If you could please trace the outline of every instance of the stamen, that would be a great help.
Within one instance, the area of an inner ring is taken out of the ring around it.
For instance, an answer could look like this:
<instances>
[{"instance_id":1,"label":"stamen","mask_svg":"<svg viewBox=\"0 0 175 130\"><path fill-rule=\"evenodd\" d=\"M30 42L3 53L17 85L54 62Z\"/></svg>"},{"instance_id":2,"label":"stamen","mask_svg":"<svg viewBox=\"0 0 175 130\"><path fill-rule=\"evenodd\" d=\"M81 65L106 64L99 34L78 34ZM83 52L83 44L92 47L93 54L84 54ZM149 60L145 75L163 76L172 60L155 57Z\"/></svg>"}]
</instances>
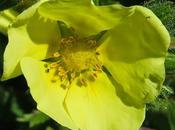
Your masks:
<instances>
[{"instance_id":1,"label":"stamen","mask_svg":"<svg viewBox=\"0 0 175 130\"><path fill-rule=\"evenodd\" d=\"M59 65L57 64L59 63L55 62L50 64L50 68L55 68Z\"/></svg>"},{"instance_id":2,"label":"stamen","mask_svg":"<svg viewBox=\"0 0 175 130\"><path fill-rule=\"evenodd\" d=\"M71 79L75 80L74 79L76 78L76 74L77 73L73 72L71 74Z\"/></svg>"},{"instance_id":3,"label":"stamen","mask_svg":"<svg viewBox=\"0 0 175 130\"><path fill-rule=\"evenodd\" d=\"M88 40L89 48L92 49L97 47L97 44L95 40Z\"/></svg>"},{"instance_id":4,"label":"stamen","mask_svg":"<svg viewBox=\"0 0 175 130\"><path fill-rule=\"evenodd\" d=\"M101 54L98 52L95 53L97 56Z\"/></svg>"},{"instance_id":5,"label":"stamen","mask_svg":"<svg viewBox=\"0 0 175 130\"><path fill-rule=\"evenodd\" d=\"M55 75L51 78L51 82L54 83L59 79L57 75L56 77Z\"/></svg>"},{"instance_id":6,"label":"stamen","mask_svg":"<svg viewBox=\"0 0 175 130\"><path fill-rule=\"evenodd\" d=\"M85 79L84 78L80 78L80 82L82 86L87 86L87 83Z\"/></svg>"},{"instance_id":7,"label":"stamen","mask_svg":"<svg viewBox=\"0 0 175 130\"><path fill-rule=\"evenodd\" d=\"M69 80L65 79L66 80L62 81L61 87L64 89L66 89L69 85L70 81L69 83Z\"/></svg>"},{"instance_id":8,"label":"stamen","mask_svg":"<svg viewBox=\"0 0 175 130\"><path fill-rule=\"evenodd\" d=\"M64 44L66 42L66 38L62 38L60 42L62 43L60 44Z\"/></svg>"},{"instance_id":9,"label":"stamen","mask_svg":"<svg viewBox=\"0 0 175 130\"><path fill-rule=\"evenodd\" d=\"M83 38L75 37L74 34L71 36L61 38L60 42L59 43L60 47L58 51L58 52L53 53L52 57L46 60L49 62L43 66L46 68L45 72L47 73L52 70L55 71L52 78L51 79L52 82L56 82L57 80L61 80L61 85L64 89L65 88L70 84L77 78L79 78L77 82L79 86L88 86L87 82L89 81L93 82L97 77L98 72L102 72L102 66L98 59L99 52L96 52L97 44L96 39L95 41L93 37Z\"/></svg>"},{"instance_id":10,"label":"stamen","mask_svg":"<svg viewBox=\"0 0 175 130\"><path fill-rule=\"evenodd\" d=\"M67 41L68 43L72 43L75 42L75 38L73 36L69 36L71 37L68 37Z\"/></svg>"},{"instance_id":11,"label":"stamen","mask_svg":"<svg viewBox=\"0 0 175 130\"><path fill-rule=\"evenodd\" d=\"M61 56L58 52L55 52L53 55L53 57L57 58Z\"/></svg>"},{"instance_id":12,"label":"stamen","mask_svg":"<svg viewBox=\"0 0 175 130\"><path fill-rule=\"evenodd\" d=\"M65 71L63 67L61 66L59 66L58 71Z\"/></svg>"},{"instance_id":13,"label":"stamen","mask_svg":"<svg viewBox=\"0 0 175 130\"><path fill-rule=\"evenodd\" d=\"M101 73L102 69L102 66L99 64L97 64L94 66L96 71L100 71Z\"/></svg>"},{"instance_id":14,"label":"stamen","mask_svg":"<svg viewBox=\"0 0 175 130\"><path fill-rule=\"evenodd\" d=\"M67 71L61 71L57 74L61 77L65 77L67 73L65 72Z\"/></svg>"},{"instance_id":15,"label":"stamen","mask_svg":"<svg viewBox=\"0 0 175 130\"><path fill-rule=\"evenodd\" d=\"M58 75L61 79L62 81L67 79L68 78L67 71L63 70L65 69L60 69L58 73Z\"/></svg>"},{"instance_id":16,"label":"stamen","mask_svg":"<svg viewBox=\"0 0 175 130\"><path fill-rule=\"evenodd\" d=\"M93 74L91 75L93 78L97 78L97 73L93 72L95 73L91 73Z\"/></svg>"}]
</instances>

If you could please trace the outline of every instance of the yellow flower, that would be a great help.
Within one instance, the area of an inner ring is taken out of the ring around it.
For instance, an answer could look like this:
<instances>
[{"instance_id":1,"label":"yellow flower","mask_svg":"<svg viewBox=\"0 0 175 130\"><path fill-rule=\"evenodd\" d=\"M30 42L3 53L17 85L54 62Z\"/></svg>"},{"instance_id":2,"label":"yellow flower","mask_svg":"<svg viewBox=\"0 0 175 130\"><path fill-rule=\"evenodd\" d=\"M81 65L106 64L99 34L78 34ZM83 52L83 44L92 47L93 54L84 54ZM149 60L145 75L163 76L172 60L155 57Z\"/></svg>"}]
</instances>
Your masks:
<instances>
[{"instance_id":1,"label":"yellow flower","mask_svg":"<svg viewBox=\"0 0 175 130\"><path fill-rule=\"evenodd\" d=\"M140 6L124 7L120 5L96 6L89 0L56 0L54 1L41 1L35 5L28 9L18 16L17 21L10 27L8 32L9 38L9 43L5 51L4 58L4 71L2 79L4 80L15 77L23 73L27 80L31 93L37 104L38 109L45 113L61 124L71 129L78 130L138 130L144 120L145 110L145 104L153 100L158 94L164 80L164 61L170 40L168 32L157 17L149 10Z\"/></svg>"}]
</instances>

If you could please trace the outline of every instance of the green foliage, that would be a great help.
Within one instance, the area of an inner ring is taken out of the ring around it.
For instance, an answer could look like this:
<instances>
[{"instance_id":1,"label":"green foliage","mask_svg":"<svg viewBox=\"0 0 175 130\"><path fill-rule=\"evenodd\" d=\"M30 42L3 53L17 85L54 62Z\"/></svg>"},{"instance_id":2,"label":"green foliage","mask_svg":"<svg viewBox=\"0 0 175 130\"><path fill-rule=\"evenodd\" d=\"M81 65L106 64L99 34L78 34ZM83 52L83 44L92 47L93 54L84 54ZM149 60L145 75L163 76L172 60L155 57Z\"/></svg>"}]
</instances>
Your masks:
<instances>
[{"instance_id":1,"label":"green foliage","mask_svg":"<svg viewBox=\"0 0 175 130\"><path fill-rule=\"evenodd\" d=\"M60 126L46 115L36 110L36 105L32 98L31 97L28 91L28 89L24 80L22 77L20 77L6 82L5 83L0 82L0 130L48 130L59 130L59 128Z\"/></svg>"},{"instance_id":2,"label":"green foliage","mask_svg":"<svg viewBox=\"0 0 175 130\"><path fill-rule=\"evenodd\" d=\"M147 105L147 114L145 122L149 123L149 126L159 130L174 130L175 126L174 118L175 116L175 101L169 98L172 98L174 93L172 89L171 88L167 86L163 86L163 87L159 96L156 100L151 103Z\"/></svg>"},{"instance_id":3,"label":"green foliage","mask_svg":"<svg viewBox=\"0 0 175 130\"><path fill-rule=\"evenodd\" d=\"M37 1L39 0L1 0L0 3L0 11L10 8L13 8L18 11L21 12L25 9L32 5L33 4Z\"/></svg>"},{"instance_id":4,"label":"green foliage","mask_svg":"<svg viewBox=\"0 0 175 130\"><path fill-rule=\"evenodd\" d=\"M20 122L29 122L29 127L31 128L38 125L42 124L49 120L49 117L42 113L38 111L34 111L34 112L28 114L24 114L20 117L16 119Z\"/></svg>"},{"instance_id":5,"label":"green foliage","mask_svg":"<svg viewBox=\"0 0 175 130\"><path fill-rule=\"evenodd\" d=\"M0 11L4 10L11 7L17 5L15 4L19 3L19 0L1 0L0 3Z\"/></svg>"},{"instance_id":6,"label":"green foliage","mask_svg":"<svg viewBox=\"0 0 175 130\"><path fill-rule=\"evenodd\" d=\"M170 124L171 130L175 130L175 101L174 100L170 100L168 104L168 108L167 113Z\"/></svg>"},{"instance_id":7,"label":"green foliage","mask_svg":"<svg viewBox=\"0 0 175 130\"><path fill-rule=\"evenodd\" d=\"M168 53L168 55L165 61L166 73L169 74L174 74L175 72L175 55L171 53Z\"/></svg>"},{"instance_id":8,"label":"green foliage","mask_svg":"<svg viewBox=\"0 0 175 130\"><path fill-rule=\"evenodd\" d=\"M174 94L173 90L169 87L167 86L163 86L161 92L159 96L156 100L151 103L147 105L147 110L149 110L157 112L162 111L166 111L168 107L168 102L169 104L168 97L169 97Z\"/></svg>"},{"instance_id":9,"label":"green foliage","mask_svg":"<svg viewBox=\"0 0 175 130\"><path fill-rule=\"evenodd\" d=\"M166 27L170 33L171 36L175 36L175 8L174 3L167 0L151 0L149 1L144 3L144 6L148 7L150 9L160 18L162 22Z\"/></svg>"},{"instance_id":10,"label":"green foliage","mask_svg":"<svg viewBox=\"0 0 175 130\"><path fill-rule=\"evenodd\" d=\"M175 121L174 123L175 117L175 99L174 101L175 95L174 96L175 86L175 40L174 35L175 37L175 7L174 3L167 0L152 0L145 2L143 5L151 9L161 20L168 30L172 38L171 43L171 45L168 51L170 53L168 53L165 61L166 75L166 79L164 84L167 85L162 88L164 88L161 92L160 96L155 101L150 104L148 104L148 110L146 118L145 123L149 124L150 127L160 130L175 130Z\"/></svg>"}]
</instances>

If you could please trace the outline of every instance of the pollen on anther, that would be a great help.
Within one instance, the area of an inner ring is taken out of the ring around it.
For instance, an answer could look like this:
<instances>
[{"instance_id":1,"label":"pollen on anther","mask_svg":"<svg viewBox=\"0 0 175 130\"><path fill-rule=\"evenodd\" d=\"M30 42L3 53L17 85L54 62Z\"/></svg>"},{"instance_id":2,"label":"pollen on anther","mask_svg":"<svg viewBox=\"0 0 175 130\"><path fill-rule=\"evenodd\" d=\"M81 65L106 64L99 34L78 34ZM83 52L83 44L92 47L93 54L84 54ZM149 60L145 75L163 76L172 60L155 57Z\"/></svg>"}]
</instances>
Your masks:
<instances>
[{"instance_id":1,"label":"pollen on anther","mask_svg":"<svg viewBox=\"0 0 175 130\"><path fill-rule=\"evenodd\" d=\"M96 55L100 55L100 53L98 52L95 53Z\"/></svg>"},{"instance_id":2,"label":"pollen on anther","mask_svg":"<svg viewBox=\"0 0 175 130\"><path fill-rule=\"evenodd\" d=\"M102 65L97 64L95 65L94 66L96 71L102 71L101 66Z\"/></svg>"},{"instance_id":3,"label":"pollen on anther","mask_svg":"<svg viewBox=\"0 0 175 130\"><path fill-rule=\"evenodd\" d=\"M95 78L97 78L97 74L96 73L92 73L92 76Z\"/></svg>"},{"instance_id":4,"label":"pollen on anther","mask_svg":"<svg viewBox=\"0 0 175 130\"><path fill-rule=\"evenodd\" d=\"M58 63L51 63L50 66L52 68L56 68L58 65Z\"/></svg>"},{"instance_id":5,"label":"pollen on anther","mask_svg":"<svg viewBox=\"0 0 175 130\"><path fill-rule=\"evenodd\" d=\"M54 76L51 78L51 82L54 83L58 80L58 77L56 76Z\"/></svg>"},{"instance_id":6,"label":"pollen on anther","mask_svg":"<svg viewBox=\"0 0 175 130\"><path fill-rule=\"evenodd\" d=\"M81 78L80 81L81 85L86 86L87 86L87 83L85 79Z\"/></svg>"},{"instance_id":7,"label":"pollen on anther","mask_svg":"<svg viewBox=\"0 0 175 130\"><path fill-rule=\"evenodd\" d=\"M76 77L76 73L74 72L72 73L71 74L71 79L73 79L73 81Z\"/></svg>"},{"instance_id":8,"label":"pollen on anther","mask_svg":"<svg viewBox=\"0 0 175 130\"><path fill-rule=\"evenodd\" d=\"M94 48L98 45L97 44L95 40L89 40L88 43L90 48Z\"/></svg>"},{"instance_id":9,"label":"pollen on anther","mask_svg":"<svg viewBox=\"0 0 175 130\"><path fill-rule=\"evenodd\" d=\"M55 52L53 55L53 57L57 58L61 56L58 52Z\"/></svg>"}]
</instances>

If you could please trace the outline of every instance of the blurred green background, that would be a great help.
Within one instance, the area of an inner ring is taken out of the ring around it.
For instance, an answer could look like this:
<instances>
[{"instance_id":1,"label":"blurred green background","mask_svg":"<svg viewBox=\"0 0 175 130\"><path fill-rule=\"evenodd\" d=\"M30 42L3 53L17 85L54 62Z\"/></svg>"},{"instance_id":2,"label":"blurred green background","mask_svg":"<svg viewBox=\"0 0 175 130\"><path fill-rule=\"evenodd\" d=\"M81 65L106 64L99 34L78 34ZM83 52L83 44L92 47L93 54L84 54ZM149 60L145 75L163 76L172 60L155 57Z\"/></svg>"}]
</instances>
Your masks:
<instances>
[{"instance_id":1,"label":"blurred green background","mask_svg":"<svg viewBox=\"0 0 175 130\"><path fill-rule=\"evenodd\" d=\"M158 130L175 130L175 97L174 93L175 89L175 32L175 4L173 1L163 0L146 0L148 1L140 0L94 0L96 5L105 5L117 3L120 3L126 6L136 5L142 5L150 9L159 17L170 33L172 38L171 45L168 51L169 53L166 59L165 65L166 67L166 79L164 83L164 86L160 95L155 101L147 105L147 111L146 118L143 124L143 128L144 127L150 128ZM21 76L4 82L0 82L0 130L65 130L67 129L62 127L44 114L36 110L36 104L29 93L27 85L25 80L23 76ZM0 11L10 8L12 8L19 12L21 12L37 1L38 0L0 0ZM3 53L9 39L4 35L0 33L0 73L2 73L2 69Z\"/></svg>"}]
</instances>

